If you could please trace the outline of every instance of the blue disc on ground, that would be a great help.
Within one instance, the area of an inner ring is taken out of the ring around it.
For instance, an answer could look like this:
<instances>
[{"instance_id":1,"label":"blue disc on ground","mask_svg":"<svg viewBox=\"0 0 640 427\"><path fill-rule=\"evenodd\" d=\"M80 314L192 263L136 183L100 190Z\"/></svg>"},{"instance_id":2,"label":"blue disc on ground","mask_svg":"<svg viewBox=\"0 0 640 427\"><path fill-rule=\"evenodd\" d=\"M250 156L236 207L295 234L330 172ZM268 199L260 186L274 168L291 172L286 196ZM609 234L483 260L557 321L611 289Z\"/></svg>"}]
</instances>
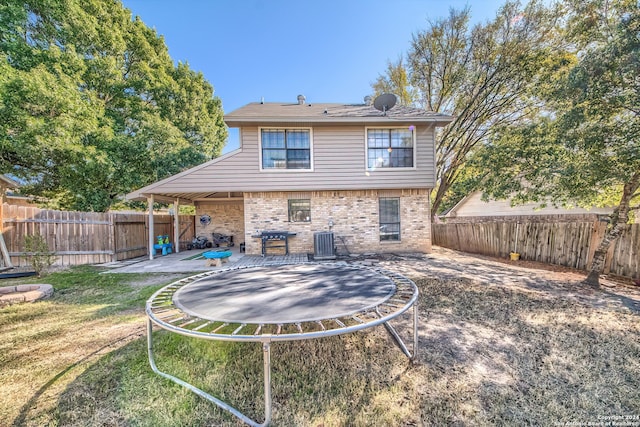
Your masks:
<instances>
[{"instance_id":1,"label":"blue disc on ground","mask_svg":"<svg viewBox=\"0 0 640 427\"><path fill-rule=\"evenodd\" d=\"M324 264L302 264L296 265L268 266L230 270L195 281L182 287L173 295L173 303L187 313L207 320L234 323L261 324L293 323L305 322L344 317L375 307L389 299L395 293L395 284L391 279L372 270L344 265Z\"/></svg>"},{"instance_id":2,"label":"blue disc on ground","mask_svg":"<svg viewBox=\"0 0 640 427\"><path fill-rule=\"evenodd\" d=\"M202 254L203 257L208 259L225 258L230 257L233 253L229 251L218 251L220 252L212 251L208 251L203 253Z\"/></svg>"}]
</instances>

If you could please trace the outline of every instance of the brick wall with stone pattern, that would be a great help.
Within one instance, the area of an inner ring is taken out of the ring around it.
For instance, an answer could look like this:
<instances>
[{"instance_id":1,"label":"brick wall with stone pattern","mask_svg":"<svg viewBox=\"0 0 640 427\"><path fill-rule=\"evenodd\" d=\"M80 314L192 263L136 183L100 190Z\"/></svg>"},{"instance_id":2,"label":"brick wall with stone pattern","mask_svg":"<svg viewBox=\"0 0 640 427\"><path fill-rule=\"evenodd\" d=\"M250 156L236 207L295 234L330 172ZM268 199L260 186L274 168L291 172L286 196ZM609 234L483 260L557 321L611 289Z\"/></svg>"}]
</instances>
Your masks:
<instances>
[{"instance_id":1,"label":"brick wall with stone pattern","mask_svg":"<svg viewBox=\"0 0 640 427\"><path fill-rule=\"evenodd\" d=\"M246 254L261 254L261 239L251 237L263 231L286 231L298 233L289 239L289 253L314 253L313 240L314 232L330 230L328 222L334 223L331 229L335 234L335 244L339 254L375 252L379 253L402 252L414 252L427 253L431 251L431 237L429 195L428 189L406 190L327 191L309 192L278 192L244 193L244 213ZM379 206L378 201L380 197L400 197L401 231L401 242L381 242L379 232ZM288 213L288 199L309 199L311 204L311 222L289 222Z\"/></svg>"},{"instance_id":2,"label":"brick wall with stone pattern","mask_svg":"<svg viewBox=\"0 0 640 427\"><path fill-rule=\"evenodd\" d=\"M235 246L244 241L245 230L244 225L244 205L242 200L218 202L201 202L196 205L196 213L195 226L196 236L204 235L211 241L213 232L215 232L227 235L233 235ZM211 218L211 222L207 225L202 225L200 221L200 217L207 213Z\"/></svg>"}]
</instances>

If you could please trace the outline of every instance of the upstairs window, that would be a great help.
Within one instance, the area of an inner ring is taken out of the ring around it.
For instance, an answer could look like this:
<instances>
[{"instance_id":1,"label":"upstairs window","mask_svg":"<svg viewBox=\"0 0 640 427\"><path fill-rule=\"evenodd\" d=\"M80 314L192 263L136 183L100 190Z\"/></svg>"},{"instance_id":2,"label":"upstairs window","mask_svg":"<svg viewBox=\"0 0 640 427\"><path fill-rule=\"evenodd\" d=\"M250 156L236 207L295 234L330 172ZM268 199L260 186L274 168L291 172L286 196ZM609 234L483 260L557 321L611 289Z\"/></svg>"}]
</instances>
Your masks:
<instances>
[{"instance_id":1,"label":"upstairs window","mask_svg":"<svg viewBox=\"0 0 640 427\"><path fill-rule=\"evenodd\" d=\"M379 129L373 128L367 128L367 169L388 168L408 168L414 166L414 134L413 127L407 128L398 128L396 129L384 128Z\"/></svg>"},{"instance_id":2,"label":"upstairs window","mask_svg":"<svg viewBox=\"0 0 640 427\"><path fill-rule=\"evenodd\" d=\"M309 129L261 129L261 139L262 169L311 169L311 138Z\"/></svg>"}]
</instances>

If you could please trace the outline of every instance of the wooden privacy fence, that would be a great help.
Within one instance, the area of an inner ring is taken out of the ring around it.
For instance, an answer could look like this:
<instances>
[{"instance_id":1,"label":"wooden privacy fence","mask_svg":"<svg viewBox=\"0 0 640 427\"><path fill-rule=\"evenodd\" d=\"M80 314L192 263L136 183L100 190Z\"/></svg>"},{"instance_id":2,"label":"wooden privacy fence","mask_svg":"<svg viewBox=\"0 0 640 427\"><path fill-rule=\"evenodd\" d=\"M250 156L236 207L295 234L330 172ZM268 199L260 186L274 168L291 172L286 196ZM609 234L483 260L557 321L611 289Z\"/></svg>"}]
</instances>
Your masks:
<instances>
[{"instance_id":1,"label":"wooden privacy fence","mask_svg":"<svg viewBox=\"0 0 640 427\"><path fill-rule=\"evenodd\" d=\"M28 266L25 249L25 235L39 235L45 238L49 248L56 256L56 265L96 264L139 257L148 254L148 213L98 213L58 211L4 204L2 208L2 232L13 266ZM174 240L174 226L173 217L169 215L154 215L154 235L169 235L170 241ZM179 219L181 231L181 248L193 238L195 228L193 215L180 215Z\"/></svg>"},{"instance_id":2,"label":"wooden privacy fence","mask_svg":"<svg viewBox=\"0 0 640 427\"><path fill-rule=\"evenodd\" d=\"M524 221L520 222L511 221L507 222L461 223L433 224L433 244L461 251L499 257L508 257L510 252L520 252L521 259L565 266L583 270L587 270L590 266L595 252L604 235L607 224L601 221L581 222L542 222ZM640 224L632 224L612 246L607 255L604 272L636 279L640 278Z\"/></svg>"}]
</instances>

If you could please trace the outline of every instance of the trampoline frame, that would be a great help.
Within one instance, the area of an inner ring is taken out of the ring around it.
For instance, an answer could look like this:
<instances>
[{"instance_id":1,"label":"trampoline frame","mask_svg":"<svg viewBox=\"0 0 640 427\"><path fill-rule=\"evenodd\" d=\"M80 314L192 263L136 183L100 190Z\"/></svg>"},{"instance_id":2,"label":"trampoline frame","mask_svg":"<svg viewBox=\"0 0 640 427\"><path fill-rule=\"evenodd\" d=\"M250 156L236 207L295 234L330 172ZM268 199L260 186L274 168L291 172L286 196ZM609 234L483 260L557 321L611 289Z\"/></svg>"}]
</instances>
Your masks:
<instances>
[{"instance_id":1,"label":"trampoline frame","mask_svg":"<svg viewBox=\"0 0 640 427\"><path fill-rule=\"evenodd\" d=\"M155 373L184 387L232 414L247 424L253 426L266 426L270 423L272 414L271 379L271 343L279 341L306 340L350 333L383 324L405 355L412 360L416 357L418 346L418 310L417 306L418 290L414 282L402 275L382 268L350 265L339 266L351 269L373 271L391 280L395 286L395 292L387 299L374 307L355 312L339 318L295 323L230 324L225 322L205 319L190 315L174 304L173 295L180 289L189 284L202 279L236 270L281 266L285 264L267 265L231 266L221 270L209 271L182 279L165 286L150 297L146 302L148 356L151 367ZM179 378L158 369L155 361L153 349L153 324L170 332L201 339L261 343L263 352L264 390L265 415L262 423L253 420L223 401ZM413 354L407 346L389 321L407 312L413 305ZM249 334L240 332L253 328L253 333ZM327 263L305 263L320 265Z\"/></svg>"}]
</instances>

